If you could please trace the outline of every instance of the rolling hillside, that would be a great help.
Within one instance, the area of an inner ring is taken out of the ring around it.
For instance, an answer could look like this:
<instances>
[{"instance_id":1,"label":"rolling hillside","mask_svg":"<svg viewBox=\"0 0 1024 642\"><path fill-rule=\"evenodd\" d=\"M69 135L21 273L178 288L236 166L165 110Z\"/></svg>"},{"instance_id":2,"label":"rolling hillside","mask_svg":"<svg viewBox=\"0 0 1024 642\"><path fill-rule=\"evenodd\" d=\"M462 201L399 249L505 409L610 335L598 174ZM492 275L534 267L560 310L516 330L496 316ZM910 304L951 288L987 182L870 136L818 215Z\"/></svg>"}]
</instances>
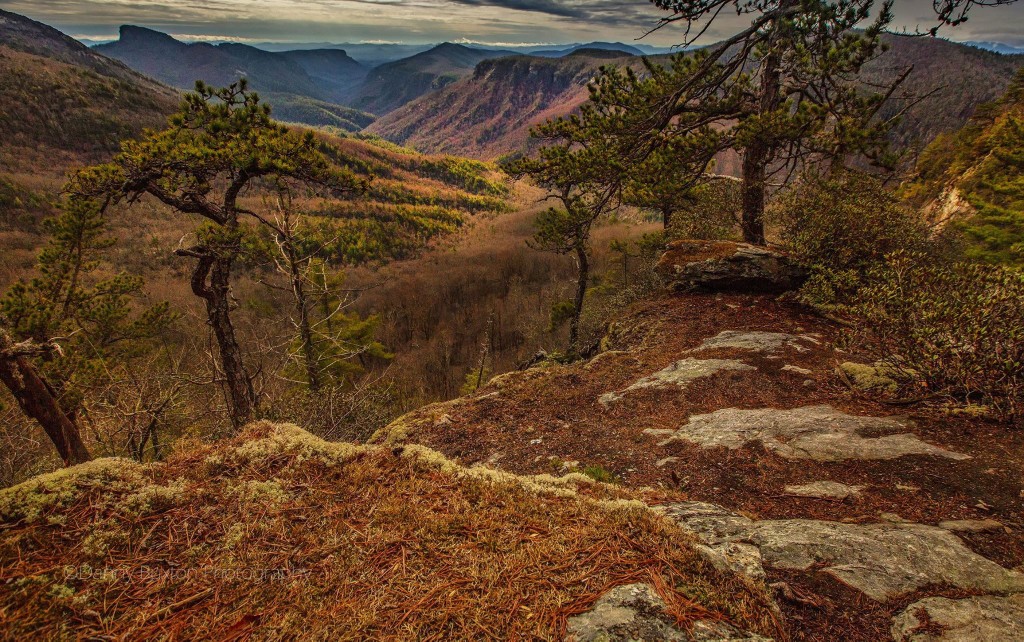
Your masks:
<instances>
[{"instance_id":1,"label":"rolling hillside","mask_svg":"<svg viewBox=\"0 0 1024 642\"><path fill-rule=\"evenodd\" d=\"M350 104L354 107L379 115L386 114L425 94L438 90L472 73L475 66L482 61L513 54L512 52L483 50L450 43L443 43L427 51L396 61L384 64L371 71Z\"/></svg>"},{"instance_id":2,"label":"rolling hillside","mask_svg":"<svg viewBox=\"0 0 1024 642\"><path fill-rule=\"evenodd\" d=\"M428 152L455 153L487 159L527 148L530 125L571 112L589 97L586 85L602 64L631 64L639 62L622 53L584 49L558 59L523 56L482 62L470 76L398 109L375 122L368 130L387 139ZM866 77L870 81L886 80L911 64L915 69L904 89L918 97L933 92L927 99L911 107L894 133L894 140L900 148L916 147L927 143L941 132L954 130L963 125L980 103L995 99L1006 87L1024 57L1003 55L943 40L890 36L890 50L873 63ZM897 110L903 105L897 101L890 109Z\"/></svg>"},{"instance_id":3,"label":"rolling hillside","mask_svg":"<svg viewBox=\"0 0 1024 642\"><path fill-rule=\"evenodd\" d=\"M253 88L261 92L275 110L275 116L281 120L316 125L328 125L351 131L357 130L372 122L373 116L341 105L367 73L367 69L340 49L324 49L271 52L236 43L213 44L205 43L184 43L158 31L127 25L121 27L119 41L95 46L95 51L123 62L138 71L180 89L191 89L199 78L213 85L224 86L244 75Z\"/></svg>"},{"instance_id":4,"label":"rolling hillside","mask_svg":"<svg viewBox=\"0 0 1024 642\"><path fill-rule=\"evenodd\" d=\"M120 63L100 55L52 28L19 15L0 10L0 120L0 136L4 143L0 150L0 169L24 173L37 166L52 170L61 158L94 157L116 150L120 139L139 133L143 128L160 125L177 103L177 92L144 77Z\"/></svg>"}]
</instances>

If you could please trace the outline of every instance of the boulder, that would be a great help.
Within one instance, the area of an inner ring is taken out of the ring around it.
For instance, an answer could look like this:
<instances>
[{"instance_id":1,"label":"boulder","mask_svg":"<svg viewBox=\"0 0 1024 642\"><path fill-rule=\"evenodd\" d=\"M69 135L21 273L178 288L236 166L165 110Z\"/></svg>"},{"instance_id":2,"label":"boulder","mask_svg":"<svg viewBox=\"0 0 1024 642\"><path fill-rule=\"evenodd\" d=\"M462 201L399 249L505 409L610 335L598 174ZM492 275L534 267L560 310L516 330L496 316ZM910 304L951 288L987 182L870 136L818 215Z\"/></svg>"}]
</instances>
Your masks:
<instances>
[{"instance_id":1,"label":"boulder","mask_svg":"<svg viewBox=\"0 0 1024 642\"><path fill-rule=\"evenodd\" d=\"M685 642L772 642L767 638L741 630L725 622L713 620L698 620L691 622L688 629L677 627L667 612L667 606L650 584L637 583L615 587L601 597L588 612L569 618L566 641L575 642L638 642L642 641Z\"/></svg>"},{"instance_id":2,"label":"boulder","mask_svg":"<svg viewBox=\"0 0 1024 642\"><path fill-rule=\"evenodd\" d=\"M826 573L880 603L929 585L945 585L963 589L1000 593L1024 591L1024 574L1003 567L971 550L956 535L945 529L917 523L878 523L856 524L807 519L755 520L716 505L699 502L680 502L659 506L659 510L725 559L729 567L753 577L764 576L758 565L779 569ZM728 547L737 544L757 550L745 551Z\"/></svg>"},{"instance_id":3,"label":"boulder","mask_svg":"<svg viewBox=\"0 0 1024 642\"><path fill-rule=\"evenodd\" d=\"M1024 639L1024 595L1003 596L975 596L962 599L953 599L941 597L929 597L910 605L894 619L892 630L893 639L899 642L1002 642Z\"/></svg>"},{"instance_id":4,"label":"boulder","mask_svg":"<svg viewBox=\"0 0 1024 642\"><path fill-rule=\"evenodd\" d=\"M781 293L798 288L808 277L807 271L786 255L774 249L729 241L713 241L681 240L670 243L657 265L657 269L670 289L686 291L695 290L721 292Z\"/></svg>"}]
</instances>

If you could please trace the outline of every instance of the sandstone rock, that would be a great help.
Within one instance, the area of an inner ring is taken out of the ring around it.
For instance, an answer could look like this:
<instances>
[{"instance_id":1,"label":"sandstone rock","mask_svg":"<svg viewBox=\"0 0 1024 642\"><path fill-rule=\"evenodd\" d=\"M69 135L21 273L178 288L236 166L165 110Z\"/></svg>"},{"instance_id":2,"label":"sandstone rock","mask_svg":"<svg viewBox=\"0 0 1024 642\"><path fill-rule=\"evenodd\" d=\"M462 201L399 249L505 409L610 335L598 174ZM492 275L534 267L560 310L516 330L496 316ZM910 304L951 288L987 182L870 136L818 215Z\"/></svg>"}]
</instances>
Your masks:
<instances>
[{"instance_id":1,"label":"sandstone rock","mask_svg":"<svg viewBox=\"0 0 1024 642\"><path fill-rule=\"evenodd\" d=\"M777 332L726 330L715 336L705 340L691 352L722 348L740 349L773 354L787 348L800 352L808 351L807 343L816 344L820 343L816 338L806 335L797 335Z\"/></svg>"},{"instance_id":2,"label":"sandstone rock","mask_svg":"<svg viewBox=\"0 0 1024 642\"><path fill-rule=\"evenodd\" d=\"M906 431L906 425L892 418L847 415L829 406L809 406L788 410L767 408L754 410L730 408L707 414L694 416L663 443L679 440L693 442L708 448L720 446L736 449L753 442L761 442L765 447L788 459L811 459L821 461L840 461L850 459L893 459L907 455L929 455L961 460L970 456L949 451L922 441L914 434Z\"/></svg>"},{"instance_id":3,"label":"sandstone rock","mask_svg":"<svg viewBox=\"0 0 1024 642\"><path fill-rule=\"evenodd\" d=\"M797 288L807 279L807 271L785 255L772 249L741 243L717 241L680 240L670 243L656 268L671 289L680 290L729 291L779 293Z\"/></svg>"},{"instance_id":4,"label":"sandstone rock","mask_svg":"<svg viewBox=\"0 0 1024 642\"><path fill-rule=\"evenodd\" d=\"M1006 597L992 596L978 596L961 599L952 599L940 597L928 597L912 604L894 618L891 632L894 640L901 642L1005 642L1024 639L1024 595L1017 594ZM919 617L923 609L929 623L936 624L941 628L941 632L932 633L920 630L923 623Z\"/></svg>"},{"instance_id":5,"label":"sandstone rock","mask_svg":"<svg viewBox=\"0 0 1024 642\"><path fill-rule=\"evenodd\" d=\"M1024 574L1008 570L968 549L960 539L947 530L922 524L854 524L810 519L752 520L714 505L696 502L686 502L660 507L663 512L693 533L706 545L725 555L725 544L738 543L756 545L764 565L780 569L803 570L821 570L880 602L931 584L945 584L961 588L995 592L1024 591Z\"/></svg>"},{"instance_id":6,"label":"sandstone rock","mask_svg":"<svg viewBox=\"0 0 1024 642\"><path fill-rule=\"evenodd\" d=\"M785 492L788 494L806 497L838 499L844 499L858 495L864 487L847 485L842 483L829 481L819 481L797 485L789 485L785 487Z\"/></svg>"},{"instance_id":7,"label":"sandstone rock","mask_svg":"<svg viewBox=\"0 0 1024 642\"><path fill-rule=\"evenodd\" d=\"M991 519L986 519L982 520L950 520L939 522L938 527L951 531L958 532L976 532L999 531L1004 529L1004 525L998 521Z\"/></svg>"},{"instance_id":8,"label":"sandstone rock","mask_svg":"<svg viewBox=\"0 0 1024 642\"><path fill-rule=\"evenodd\" d=\"M729 370L735 371L754 370L755 368L737 360L719 359L702 360L690 358L686 358L675 362L663 369L639 380L623 390L606 393L599 398L599 402L606 406L619 400L626 392L646 388L657 388L673 386L684 388L693 380L710 376L719 372Z\"/></svg>"},{"instance_id":9,"label":"sandstone rock","mask_svg":"<svg viewBox=\"0 0 1024 642\"><path fill-rule=\"evenodd\" d=\"M643 641L690 642L725 642L729 641L770 642L768 638L745 632L724 622L701 620L694 622L690 632L677 627L666 612L667 606L650 584L637 583L614 588L600 598L591 610L568 619L568 639L575 642L638 642Z\"/></svg>"}]
</instances>

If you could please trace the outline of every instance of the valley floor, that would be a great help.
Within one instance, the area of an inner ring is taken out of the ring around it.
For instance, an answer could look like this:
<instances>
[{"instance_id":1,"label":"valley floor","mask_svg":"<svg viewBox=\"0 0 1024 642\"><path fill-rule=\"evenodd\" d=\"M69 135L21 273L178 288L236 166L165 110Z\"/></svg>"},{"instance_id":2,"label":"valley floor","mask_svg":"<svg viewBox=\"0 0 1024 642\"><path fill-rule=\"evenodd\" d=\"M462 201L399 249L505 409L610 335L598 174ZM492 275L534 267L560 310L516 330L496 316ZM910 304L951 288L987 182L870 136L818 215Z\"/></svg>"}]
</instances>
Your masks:
<instances>
[{"instance_id":1,"label":"valley floor","mask_svg":"<svg viewBox=\"0 0 1024 642\"><path fill-rule=\"evenodd\" d=\"M789 636L795 640L1024 640L1024 434L980 417L954 413L940 403L890 404L856 390L836 371L839 363L864 360L833 348L840 330L829 322L771 298L742 295L680 295L641 304L611 327L605 351L588 363L542 367L498 377L472 397L426 407L403 418L374 436L379 443L424 443L467 465L482 464L517 473L563 473L576 470L635 489L694 535L724 564L768 585L782 611Z\"/></svg>"}]
</instances>

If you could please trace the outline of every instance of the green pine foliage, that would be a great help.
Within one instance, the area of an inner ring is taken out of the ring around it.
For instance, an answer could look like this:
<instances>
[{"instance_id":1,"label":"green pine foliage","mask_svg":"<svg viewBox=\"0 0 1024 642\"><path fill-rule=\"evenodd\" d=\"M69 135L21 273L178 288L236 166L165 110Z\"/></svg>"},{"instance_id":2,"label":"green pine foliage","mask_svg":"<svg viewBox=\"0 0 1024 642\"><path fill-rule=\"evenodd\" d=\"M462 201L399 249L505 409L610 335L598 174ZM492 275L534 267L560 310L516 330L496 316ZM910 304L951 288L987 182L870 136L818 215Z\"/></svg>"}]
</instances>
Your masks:
<instances>
[{"instance_id":1,"label":"green pine foliage","mask_svg":"<svg viewBox=\"0 0 1024 642\"><path fill-rule=\"evenodd\" d=\"M866 286L858 293L853 310L859 321L857 332L876 352L889 369L902 381L921 386L930 394L987 405L1003 418L1024 422L1024 299L1024 272L1017 268L969 263L940 263L927 255L910 252L896 252L872 269Z\"/></svg>"},{"instance_id":2,"label":"green pine foliage","mask_svg":"<svg viewBox=\"0 0 1024 642\"><path fill-rule=\"evenodd\" d=\"M772 205L773 216L781 229L781 237L788 251L810 270L810 277L799 293L802 301L822 309L840 311L849 303L866 281L867 275L891 253L902 250L920 252L929 249L929 231L917 212L910 208L877 177L855 171L845 171L824 176L806 174L799 183L778 198Z\"/></svg>"},{"instance_id":3,"label":"green pine foliage","mask_svg":"<svg viewBox=\"0 0 1024 642\"><path fill-rule=\"evenodd\" d=\"M17 340L32 340L39 344L55 341L61 348L61 352L38 358L39 365L50 383L60 394L61 403L72 412L94 388L151 346L150 341L175 318L167 304L143 305L143 282L140 277L123 273L110 274L103 262L105 251L115 243L106 233L106 221L99 206L91 201L70 200L65 202L59 214L43 222L51 240L38 256L38 275L30 280L15 283L0 301L0 322Z\"/></svg>"},{"instance_id":4,"label":"green pine foliage","mask_svg":"<svg viewBox=\"0 0 1024 642\"><path fill-rule=\"evenodd\" d=\"M1024 265L1024 69L1018 74L1001 100L979 108L971 122L956 134L940 136L925 150L919 162L917 179L903 188L906 194L913 202L924 203L941 198L944 191L956 188L974 211L967 217L954 221L953 228L963 234L968 258L989 263Z\"/></svg>"}]
</instances>

